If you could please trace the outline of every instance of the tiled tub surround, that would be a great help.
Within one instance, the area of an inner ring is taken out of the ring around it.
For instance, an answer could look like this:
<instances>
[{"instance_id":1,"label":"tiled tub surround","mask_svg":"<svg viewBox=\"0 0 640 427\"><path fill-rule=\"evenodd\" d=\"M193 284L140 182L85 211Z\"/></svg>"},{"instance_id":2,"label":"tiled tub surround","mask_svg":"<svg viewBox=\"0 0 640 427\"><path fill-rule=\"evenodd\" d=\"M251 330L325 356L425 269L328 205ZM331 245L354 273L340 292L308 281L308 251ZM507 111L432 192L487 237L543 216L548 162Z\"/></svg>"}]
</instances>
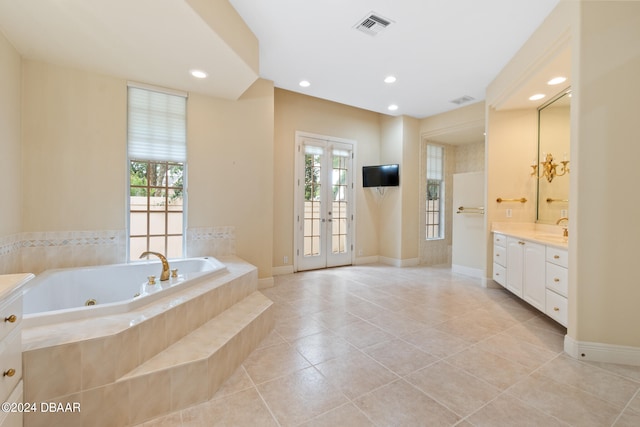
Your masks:
<instances>
[{"instance_id":1,"label":"tiled tub surround","mask_svg":"<svg viewBox=\"0 0 640 427\"><path fill-rule=\"evenodd\" d=\"M106 230L102 231L73 231L51 232L33 232L21 234L20 255L22 271L28 271L35 274L54 268L64 268L95 265L105 265L126 262L126 233L122 230Z\"/></svg>"},{"instance_id":2,"label":"tiled tub surround","mask_svg":"<svg viewBox=\"0 0 640 427\"><path fill-rule=\"evenodd\" d=\"M57 425L74 426L89 425L94 426L131 425L208 400L273 328L274 318L271 301L257 290L257 268L236 257L220 257L228 271L193 285L184 291L156 301L132 312L85 320L23 329L24 402L79 402L82 410L78 413L31 413L25 415L25 426L44 426Z\"/></svg>"},{"instance_id":3,"label":"tiled tub surround","mask_svg":"<svg viewBox=\"0 0 640 427\"><path fill-rule=\"evenodd\" d=\"M23 232L0 237L0 275L26 271L38 274L49 269L114 264L127 262L126 253L127 235L125 230L98 230L94 231ZM189 228L186 232L186 251L189 257L204 256L218 257L236 254L235 241L235 227L231 226Z\"/></svg>"}]
</instances>

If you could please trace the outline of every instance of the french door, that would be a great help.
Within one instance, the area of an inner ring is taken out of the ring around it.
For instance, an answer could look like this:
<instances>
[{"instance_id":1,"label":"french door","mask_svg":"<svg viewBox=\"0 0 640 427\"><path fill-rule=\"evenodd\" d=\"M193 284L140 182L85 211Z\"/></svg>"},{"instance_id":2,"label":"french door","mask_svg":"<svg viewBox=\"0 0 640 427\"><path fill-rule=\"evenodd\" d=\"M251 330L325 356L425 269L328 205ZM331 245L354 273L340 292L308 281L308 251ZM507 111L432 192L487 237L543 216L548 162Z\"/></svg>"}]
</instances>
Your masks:
<instances>
[{"instance_id":1,"label":"french door","mask_svg":"<svg viewBox=\"0 0 640 427\"><path fill-rule=\"evenodd\" d=\"M296 206L295 210L296 270L300 271L352 264L353 200L353 144L330 139L326 140L304 136L298 136L296 146Z\"/></svg>"}]
</instances>

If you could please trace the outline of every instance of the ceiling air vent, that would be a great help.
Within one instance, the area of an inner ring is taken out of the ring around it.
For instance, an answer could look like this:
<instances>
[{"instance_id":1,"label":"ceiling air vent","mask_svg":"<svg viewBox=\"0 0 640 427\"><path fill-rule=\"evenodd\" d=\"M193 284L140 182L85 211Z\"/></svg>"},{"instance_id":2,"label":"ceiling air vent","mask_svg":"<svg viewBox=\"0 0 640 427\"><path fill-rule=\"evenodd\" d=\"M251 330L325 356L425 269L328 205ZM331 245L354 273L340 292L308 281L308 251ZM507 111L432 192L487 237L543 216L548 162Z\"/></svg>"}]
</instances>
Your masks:
<instances>
[{"instance_id":1,"label":"ceiling air vent","mask_svg":"<svg viewBox=\"0 0 640 427\"><path fill-rule=\"evenodd\" d=\"M449 101L455 104L460 105L474 100L475 98L466 95L459 98Z\"/></svg>"},{"instance_id":2,"label":"ceiling air vent","mask_svg":"<svg viewBox=\"0 0 640 427\"><path fill-rule=\"evenodd\" d=\"M383 17L373 12L371 12L364 18L357 23L354 28L369 35L374 36L381 32L383 30L390 25L393 21Z\"/></svg>"}]
</instances>

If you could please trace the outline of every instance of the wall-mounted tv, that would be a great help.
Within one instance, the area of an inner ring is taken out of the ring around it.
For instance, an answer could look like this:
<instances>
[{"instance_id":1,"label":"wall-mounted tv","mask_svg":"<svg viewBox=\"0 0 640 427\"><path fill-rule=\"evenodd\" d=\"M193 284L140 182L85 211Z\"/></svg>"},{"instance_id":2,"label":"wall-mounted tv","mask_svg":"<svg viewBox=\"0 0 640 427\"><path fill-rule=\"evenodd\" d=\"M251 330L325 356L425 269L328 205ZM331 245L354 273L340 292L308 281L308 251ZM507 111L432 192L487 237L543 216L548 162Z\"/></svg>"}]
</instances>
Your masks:
<instances>
[{"instance_id":1,"label":"wall-mounted tv","mask_svg":"<svg viewBox=\"0 0 640 427\"><path fill-rule=\"evenodd\" d=\"M363 187L376 187L399 186L399 164L389 164L385 165L363 166Z\"/></svg>"}]
</instances>

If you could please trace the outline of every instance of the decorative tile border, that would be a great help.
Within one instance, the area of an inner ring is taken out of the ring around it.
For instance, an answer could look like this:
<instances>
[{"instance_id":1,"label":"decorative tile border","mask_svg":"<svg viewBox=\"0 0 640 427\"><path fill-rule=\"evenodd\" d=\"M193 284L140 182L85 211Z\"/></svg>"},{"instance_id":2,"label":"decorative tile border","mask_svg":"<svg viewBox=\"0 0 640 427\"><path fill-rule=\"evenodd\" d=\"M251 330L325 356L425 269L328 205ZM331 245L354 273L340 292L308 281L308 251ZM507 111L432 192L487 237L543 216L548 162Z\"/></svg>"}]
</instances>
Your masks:
<instances>
[{"instance_id":1,"label":"decorative tile border","mask_svg":"<svg viewBox=\"0 0 640 427\"><path fill-rule=\"evenodd\" d=\"M126 230L100 230L95 231L24 232L6 236L0 236L0 274L7 274L25 270L37 274L47 269L118 263L126 262L127 235ZM187 256L214 256L235 255L235 226L222 226L220 227L211 227L191 228L186 230Z\"/></svg>"},{"instance_id":2,"label":"decorative tile border","mask_svg":"<svg viewBox=\"0 0 640 427\"><path fill-rule=\"evenodd\" d=\"M0 237L0 256L6 256L19 253L20 249L22 246L22 242L19 234L7 235L9 236Z\"/></svg>"},{"instance_id":3,"label":"decorative tile border","mask_svg":"<svg viewBox=\"0 0 640 427\"><path fill-rule=\"evenodd\" d=\"M109 231L58 232L32 233L24 233L21 246L26 248L31 247L79 246L96 245L103 246L118 245L123 243L124 231L109 230Z\"/></svg>"},{"instance_id":4,"label":"decorative tile border","mask_svg":"<svg viewBox=\"0 0 640 427\"><path fill-rule=\"evenodd\" d=\"M235 240L235 226L222 226L220 227L209 227L191 228L187 229L186 235L188 240L196 241L201 240L213 240L218 239L231 240Z\"/></svg>"},{"instance_id":5,"label":"decorative tile border","mask_svg":"<svg viewBox=\"0 0 640 427\"><path fill-rule=\"evenodd\" d=\"M189 228L186 233L187 257L201 256L214 256L235 255L236 249L235 226L221 226L219 227L211 227Z\"/></svg>"}]
</instances>

